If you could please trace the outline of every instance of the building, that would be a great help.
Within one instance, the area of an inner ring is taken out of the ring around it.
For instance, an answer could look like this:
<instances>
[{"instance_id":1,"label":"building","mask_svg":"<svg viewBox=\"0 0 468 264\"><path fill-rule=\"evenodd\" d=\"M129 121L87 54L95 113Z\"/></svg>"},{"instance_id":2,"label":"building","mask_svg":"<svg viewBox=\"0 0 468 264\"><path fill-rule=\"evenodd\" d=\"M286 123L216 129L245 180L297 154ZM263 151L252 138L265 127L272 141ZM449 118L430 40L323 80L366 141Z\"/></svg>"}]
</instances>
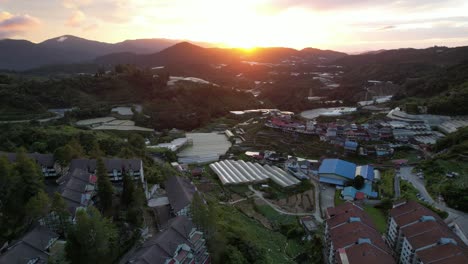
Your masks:
<instances>
[{"instance_id":1,"label":"building","mask_svg":"<svg viewBox=\"0 0 468 264\"><path fill-rule=\"evenodd\" d=\"M59 190L63 198L67 204L67 208L73 217L77 209L81 208L85 208L93 204L92 199L96 195L96 190L97 176L81 169L77 168L72 171L68 173L66 182L63 182L60 186Z\"/></svg>"},{"instance_id":2,"label":"building","mask_svg":"<svg viewBox=\"0 0 468 264\"><path fill-rule=\"evenodd\" d=\"M324 159L321 164L319 168L318 174L320 179L320 182L325 183L336 185L343 186L349 181L353 180L355 176L356 169L356 165L352 163L338 159Z\"/></svg>"},{"instance_id":3,"label":"building","mask_svg":"<svg viewBox=\"0 0 468 264\"><path fill-rule=\"evenodd\" d=\"M7 248L6 252L0 255L0 264L26 263L31 264L40 264L47 263L50 253L49 249L57 242L59 235L55 233L49 229L41 226L38 226L28 233L18 241L13 243L10 247Z\"/></svg>"},{"instance_id":4,"label":"building","mask_svg":"<svg viewBox=\"0 0 468 264\"><path fill-rule=\"evenodd\" d=\"M173 177L168 178L164 183L165 188L171 208L172 213L179 216L182 215L188 216L190 212L190 208L194 193L198 190L196 188L188 178L176 176L171 176Z\"/></svg>"},{"instance_id":5,"label":"building","mask_svg":"<svg viewBox=\"0 0 468 264\"><path fill-rule=\"evenodd\" d=\"M205 245L206 243L202 232L198 231L187 217L183 216L178 216L170 221L167 229L157 234L152 238L148 240L138 249L132 255L126 263L139 264L177 264L181 263L200 264L206 264L211 263L210 257Z\"/></svg>"},{"instance_id":6,"label":"building","mask_svg":"<svg viewBox=\"0 0 468 264\"><path fill-rule=\"evenodd\" d=\"M356 152L358 149L358 143L354 141L351 141L347 140L346 142L345 140L344 146L345 150L351 152Z\"/></svg>"},{"instance_id":7,"label":"building","mask_svg":"<svg viewBox=\"0 0 468 264\"><path fill-rule=\"evenodd\" d=\"M325 226L325 262L329 264L343 263L352 264L372 264L376 263L385 264L392 264L396 263L392 257L390 248L385 243L371 219L363 209L352 203L345 203L336 207L327 208Z\"/></svg>"},{"instance_id":8,"label":"building","mask_svg":"<svg viewBox=\"0 0 468 264\"><path fill-rule=\"evenodd\" d=\"M414 201L400 201L395 204L390 212L386 237L387 242L393 250L400 263L408 264L439 263L448 263L455 264L468 263L468 248L452 231L443 221L439 216L429 209Z\"/></svg>"},{"instance_id":9,"label":"building","mask_svg":"<svg viewBox=\"0 0 468 264\"><path fill-rule=\"evenodd\" d=\"M104 164L111 181L119 181L123 179L124 172L131 176L133 176L135 180L140 179L143 184L144 182L144 176L143 163L141 159L129 159L111 158L103 159ZM97 163L96 159L72 159L69 169L69 172L72 172L76 169L80 169L91 174L96 175L97 171L96 165ZM65 175L64 179L58 179L63 182L69 176Z\"/></svg>"},{"instance_id":10,"label":"building","mask_svg":"<svg viewBox=\"0 0 468 264\"><path fill-rule=\"evenodd\" d=\"M25 154L31 159L35 161L40 167L42 172L45 177L52 177L57 176L57 171L59 171L58 167L56 164L55 159L53 154L30 153L29 153ZM0 152L0 156L6 156L9 162L13 163L16 162L17 156L17 154L15 153L4 152Z\"/></svg>"}]
</instances>

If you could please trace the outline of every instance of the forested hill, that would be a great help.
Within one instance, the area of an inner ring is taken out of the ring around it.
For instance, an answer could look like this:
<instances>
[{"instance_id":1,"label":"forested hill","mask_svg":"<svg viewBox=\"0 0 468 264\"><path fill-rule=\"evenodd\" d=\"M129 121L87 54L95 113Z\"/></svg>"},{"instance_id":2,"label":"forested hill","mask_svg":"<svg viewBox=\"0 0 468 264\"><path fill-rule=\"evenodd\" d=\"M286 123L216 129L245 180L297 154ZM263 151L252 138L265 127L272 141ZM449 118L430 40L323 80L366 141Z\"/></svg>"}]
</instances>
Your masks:
<instances>
[{"instance_id":1,"label":"forested hill","mask_svg":"<svg viewBox=\"0 0 468 264\"><path fill-rule=\"evenodd\" d=\"M408 78L422 77L436 72L442 68L450 67L466 61L468 61L468 46L451 48L443 47L433 47L425 49L404 49L388 50L373 54L351 55L336 60L335 63L344 67L346 74L345 78L347 82L351 84L364 82L368 80L378 80L391 81L395 83L402 84Z\"/></svg>"},{"instance_id":2,"label":"forested hill","mask_svg":"<svg viewBox=\"0 0 468 264\"><path fill-rule=\"evenodd\" d=\"M205 48L186 42L182 42L168 48L157 53L146 55L140 55L128 53L120 53L103 56L96 58L95 63L103 65L111 65L131 63L141 66L151 67L172 65L177 64L206 64L221 63L225 64L234 63L242 61L250 61L272 63L279 63L286 60L294 60L312 63L327 63L348 55L347 54L335 51L310 48L301 50L297 50L290 48L275 47L263 48L258 48L248 51L241 49L215 48Z\"/></svg>"},{"instance_id":3,"label":"forested hill","mask_svg":"<svg viewBox=\"0 0 468 264\"><path fill-rule=\"evenodd\" d=\"M177 83L172 86L166 86L169 76L167 72L157 72L141 69L127 65L121 65L108 74L84 75L61 79L48 79L44 81L31 80L15 76L0 75L0 119L5 120L11 120L24 119L25 115L32 118L43 117L37 114L46 114L48 108L64 108L75 107L79 109L71 114L71 118L91 118L108 115L112 106L124 104L139 103L144 105L145 113L150 119L141 118L137 121L142 125L160 129L176 127L189 130L205 124L213 118L223 116L234 110L254 108L260 106L250 93L242 92L227 88L209 85L186 82Z\"/></svg>"}]
</instances>

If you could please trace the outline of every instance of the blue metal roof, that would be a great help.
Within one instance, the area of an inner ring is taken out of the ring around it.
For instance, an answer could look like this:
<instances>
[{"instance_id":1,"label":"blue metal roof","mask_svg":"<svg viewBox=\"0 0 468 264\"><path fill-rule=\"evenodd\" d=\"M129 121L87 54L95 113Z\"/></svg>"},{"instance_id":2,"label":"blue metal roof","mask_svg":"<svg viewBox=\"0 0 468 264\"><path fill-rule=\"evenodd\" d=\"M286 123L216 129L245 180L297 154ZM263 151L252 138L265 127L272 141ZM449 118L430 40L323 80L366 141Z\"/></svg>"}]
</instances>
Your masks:
<instances>
[{"instance_id":1,"label":"blue metal roof","mask_svg":"<svg viewBox=\"0 0 468 264\"><path fill-rule=\"evenodd\" d=\"M352 149L356 150L358 146L358 143L356 142L350 141L346 141L344 144L345 148Z\"/></svg>"},{"instance_id":2,"label":"blue metal roof","mask_svg":"<svg viewBox=\"0 0 468 264\"><path fill-rule=\"evenodd\" d=\"M342 177L349 179L354 179L355 176L356 166L354 163L352 163L338 159L324 159L319 169L319 174L335 174Z\"/></svg>"},{"instance_id":3,"label":"blue metal roof","mask_svg":"<svg viewBox=\"0 0 468 264\"><path fill-rule=\"evenodd\" d=\"M346 183L344 182L346 181L337 179L325 177L320 177L320 182L331 184L343 186Z\"/></svg>"},{"instance_id":4,"label":"blue metal roof","mask_svg":"<svg viewBox=\"0 0 468 264\"><path fill-rule=\"evenodd\" d=\"M373 181L374 179L374 168L370 165L363 165L365 166L360 166L358 167L356 172L357 174L362 176L367 180ZM360 172L358 171L359 169L360 167Z\"/></svg>"},{"instance_id":5,"label":"blue metal roof","mask_svg":"<svg viewBox=\"0 0 468 264\"><path fill-rule=\"evenodd\" d=\"M357 191L354 187L348 186L349 187L345 187L342 191L342 193L341 193L343 197L348 196L352 197L354 200Z\"/></svg>"}]
</instances>

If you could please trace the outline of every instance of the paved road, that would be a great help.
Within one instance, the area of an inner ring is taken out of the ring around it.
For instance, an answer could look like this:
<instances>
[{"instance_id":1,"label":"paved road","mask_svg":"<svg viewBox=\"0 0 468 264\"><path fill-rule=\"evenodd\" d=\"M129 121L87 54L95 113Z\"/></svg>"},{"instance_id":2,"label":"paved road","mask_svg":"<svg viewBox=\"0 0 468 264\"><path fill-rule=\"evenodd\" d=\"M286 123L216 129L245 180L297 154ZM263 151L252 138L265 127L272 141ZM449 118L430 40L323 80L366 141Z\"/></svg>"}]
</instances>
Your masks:
<instances>
[{"instance_id":1,"label":"paved road","mask_svg":"<svg viewBox=\"0 0 468 264\"><path fill-rule=\"evenodd\" d=\"M445 203L434 200L426 190L424 181L418 178L417 175L413 174L412 171L414 167L402 167L400 171L401 175L407 179L421 194L422 197L430 204L442 210L447 211L449 215L445 221L448 224L456 224L465 237L468 237L468 214L451 208L447 207ZM464 238L466 244L468 239Z\"/></svg>"},{"instance_id":2,"label":"paved road","mask_svg":"<svg viewBox=\"0 0 468 264\"><path fill-rule=\"evenodd\" d=\"M401 167L400 172L401 177L403 177L408 181L420 192L422 197L426 200L427 204L428 203L432 205L436 202L434 200L426 190L424 181L418 178L416 174L412 173L412 171L414 167L410 166L406 167Z\"/></svg>"},{"instance_id":3,"label":"paved road","mask_svg":"<svg viewBox=\"0 0 468 264\"><path fill-rule=\"evenodd\" d=\"M394 176L394 194L396 199L400 198L401 194L400 181L400 175L396 172Z\"/></svg>"},{"instance_id":4,"label":"paved road","mask_svg":"<svg viewBox=\"0 0 468 264\"><path fill-rule=\"evenodd\" d=\"M330 207L335 207L334 200L336 188L332 186L326 184L322 184L321 186L320 195L320 205L323 215L325 215L326 209Z\"/></svg>"}]
</instances>

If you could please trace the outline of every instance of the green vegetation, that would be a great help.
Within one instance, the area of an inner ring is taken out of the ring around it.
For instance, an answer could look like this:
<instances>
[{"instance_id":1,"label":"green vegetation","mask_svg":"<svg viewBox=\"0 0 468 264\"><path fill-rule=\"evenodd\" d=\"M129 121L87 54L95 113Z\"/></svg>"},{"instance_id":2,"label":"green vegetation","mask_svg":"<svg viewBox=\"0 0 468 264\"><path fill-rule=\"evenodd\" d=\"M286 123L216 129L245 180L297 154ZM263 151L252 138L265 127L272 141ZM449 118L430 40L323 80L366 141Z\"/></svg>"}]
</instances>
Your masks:
<instances>
[{"instance_id":1,"label":"green vegetation","mask_svg":"<svg viewBox=\"0 0 468 264\"><path fill-rule=\"evenodd\" d=\"M341 197L341 192L340 190L336 190L334 196L334 205L337 206L342 204L345 203L345 199L344 201Z\"/></svg>"},{"instance_id":2,"label":"green vegetation","mask_svg":"<svg viewBox=\"0 0 468 264\"><path fill-rule=\"evenodd\" d=\"M298 221L296 217L288 215L281 214L276 211L268 205L255 205L254 207L256 211L266 217L269 221L271 223L278 228L282 225L298 225ZM302 232L302 227L299 226L299 227Z\"/></svg>"},{"instance_id":3,"label":"green vegetation","mask_svg":"<svg viewBox=\"0 0 468 264\"><path fill-rule=\"evenodd\" d=\"M383 211L381 209L369 206L365 206L364 209L365 212L370 216L372 220L375 224L378 231L383 234L384 233L385 233L387 225L387 218Z\"/></svg>"},{"instance_id":4,"label":"green vegetation","mask_svg":"<svg viewBox=\"0 0 468 264\"><path fill-rule=\"evenodd\" d=\"M91 206L84 210L78 211L76 215L76 224L70 226L67 237L67 241L65 249L67 258L72 264L79 263L113 263L117 255L118 247L118 235L116 227L107 219L102 217L97 209Z\"/></svg>"},{"instance_id":5,"label":"green vegetation","mask_svg":"<svg viewBox=\"0 0 468 264\"><path fill-rule=\"evenodd\" d=\"M380 196L386 198L393 198L394 192L394 170L393 169L389 170L382 171L381 175L381 179L378 187Z\"/></svg>"},{"instance_id":6,"label":"green vegetation","mask_svg":"<svg viewBox=\"0 0 468 264\"><path fill-rule=\"evenodd\" d=\"M359 175L357 175L353 180L353 187L358 190L359 190L364 186L365 180L363 176Z\"/></svg>"},{"instance_id":7,"label":"green vegetation","mask_svg":"<svg viewBox=\"0 0 468 264\"><path fill-rule=\"evenodd\" d=\"M48 197L44 193L43 177L39 167L35 162L27 157L24 152L18 152L16 163L10 164L6 157L0 157L0 212L0 243L14 238L34 220L46 213L48 209L49 203Z\"/></svg>"},{"instance_id":8,"label":"green vegetation","mask_svg":"<svg viewBox=\"0 0 468 264\"><path fill-rule=\"evenodd\" d=\"M216 219L215 224L216 232L208 241L209 249L212 254L215 263L276 263L295 263L294 258L303 252L303 248L299 243L294 240L289 240L282 234L268 230L255 221L251 219L239 212L234 208L225 206L211 205L210 210Z\"/></svg>"}]
</instances>

